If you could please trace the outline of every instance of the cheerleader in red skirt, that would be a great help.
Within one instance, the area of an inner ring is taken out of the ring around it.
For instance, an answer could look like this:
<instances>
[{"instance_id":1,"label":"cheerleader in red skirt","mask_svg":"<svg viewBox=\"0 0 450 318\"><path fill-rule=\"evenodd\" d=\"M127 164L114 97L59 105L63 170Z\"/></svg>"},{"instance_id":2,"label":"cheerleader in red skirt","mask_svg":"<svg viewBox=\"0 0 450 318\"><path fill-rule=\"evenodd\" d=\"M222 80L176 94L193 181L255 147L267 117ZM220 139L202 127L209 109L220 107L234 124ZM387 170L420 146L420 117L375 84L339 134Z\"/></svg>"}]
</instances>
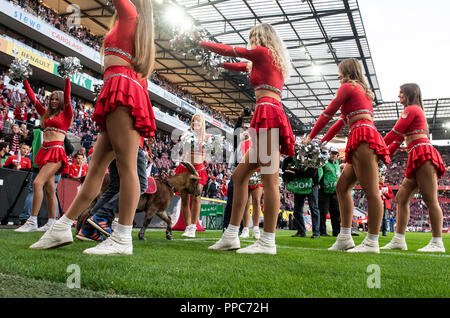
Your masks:
<instances>
[{"instance_id":1,"label":"cheerleader in red skirt","mask_svg":"<svg viewBox=\"0 0 450 318\"><path fill-rule=\"evenodd\" d=\"M375 127L373 120L373 108L372 104L373 94L369 89L363 76L361 67L357 59L347 59L339 64L338 71L341 84L334 99L321 115L308 137L304 142L309 143L326 125L337 111L341 110L341 117L331 130L322 140L323 142L331 140L336 133L347 123L351 126L346 147L345 156L346 165L337 183L336 190L338 197L341 216L341 230L334 245L328 250L339 251L348 250L348 252L366 252L379 253L378 236L383 213L382 203L378 187L378 160L382 160L385 164L390 163L389 152L383 139ZM360 183L368 202L368 235L361 245L356 247L351 236L351 230L354 206L351 191L358 181Z\"/></svg>"},{"instance_id":2,"label":"cheerleader in red skirt","mask_svg":"<svg viewBox=\"0 0 450 318\"><path fill-rule=\"evenodd\" d=\"M400 87L399 98L405 108L392 131L387 134L384 138L392 156L404 140L407 145L407 150L409 154L403 182L396 196L397 206L397 218L396 233L390 243L381 249L394 249L407 250L405 239L405 234L410 214L409 205L413 194L419 191L428 209L432 231L432 240L427 246L418 250L420 252L446 252L442 240L442 232L443 214L438 202L437 190L438 184L437 179L442 177L445 173L445 167L439 152L432 146L428 136L429 130L424 112L420 88L417 84L405 84Z\"/></svg>"},{"instance_id":3,"label":"cheerleader in red skirt","mask_svg":"<svg viewBox=\"0 0 450 318\"><path fill-rule=\"evenodd\" d=\"M33 190L32 211L31 215L24 225L15 230L19 232L46 231L52 226L56 219L57 199L55 194L54 175L57 173L68 174L69 166L67 156L64 147L64 142L65 136L72 122L73 112L70 95L70 79L67 77L64 91L54 91L50 96L50 100L47 109L42 106L40 102L36 98L27 80L25 80L23 84L28 97L41 117L40 122L43 129L43 142L41 147L35 156L35 164L39 166L39 172L33 183ZM44 190L46 194L48 213L48 223L37 229L37 218L43 200Z\"/></svg>"},{"instance_id":4,"label":"cheerleader in red skirt","mask_svg":"<svg viewBox=\"0 0 450 318\"><path fill-rule=\"evenodd\" d=\"M100 130L95 145L93 155L86 178L79 192L65 215L57 221L51 230L46 232L39 241L30 248L45 249L71 243L73 240L70 226L89 205L99 192L105 172L111 162L115 157L120 177L119 210L119 220L117 228L110 237L95 247L84 251L87 254L111 255L115 254L132 255L132 241L131 234L134 215L140 195L140 191L136 161L141 136L149 138L153 136L156 129L152 107L148 96L147 79L151 73L154 61L154 39L152 2L145 0L113 0L116 12L113 18L112 28L104 38L104 84L96 103L93 118Z\"/></svg>"},{"instance_id":5,"label":"cheerleader in red skirt","mask_svg":"<svg viewBox=\"0 0 450 318\"><path fill-rule=\"evenodd\" d=\"M240 238L249 238L250 204L251 202L253 207L252 220L253 224L252 235L253 238L258 239L260 238L260 234L259 223L261 212L261 200L263 192L263 186L261 182L258 177L260 174L260 168L251 176L248 187L249 194L242 221L243 225L243 229ZM241 152L244 156L251 146L251 140L249 135L247 131L243 132L243 141L241 144Z\"/></svg>"},{"instance_id":6,"label":"cheerleader in red skirt","mask_svg":"<svg viewBox=\"0 0 450 318\"><path fill-rule=\"evenodd\" d=\"M234 192L230 224L224 233L220 241L209 248L215 250L228 250L239 249L236 253L256 254L254 253L276 254L275 238L276 224L280 202L279 184L278 177L280 154L293 156L295 139L289 122L281 104L281 94L285 79L289 76L290 62L289 55L280 38L273 27L267 24L260 24L251 29L249 35L249 42L251 49L240 47L234 47L217 43L199 42L199 46L225 56L242 57L252 62L250 81L255 90L256 103L255 110L250 126L250 135L255 134L255 146L248 151L233 173ZM265 203L264 231L260 238L251 246L241 249L238 234L239 227L248 197L248 185L250 177L259 168L261 168L261 176L266 198L271 198ZM226 63L222 65L227 69L247 72L247 63Z\"/></svg>"},{"instance_id":7,"label":"cheerleader in red skirt","mask_svg":"<svg viewBox=\"0 0 450 318\"><path fill-rule=\"evenodd\" d=\"M199 192L202 193L203 188L208 181L208 176L204 165L205 153L202 147L202 142L210 136L205 134L205 122L204 117L200 114L194 114L191 119L190 129L196 134L199 143L195 145L190 154L190 158L187 158L193 165L199 175ZM181 193L181 207L182 215L186 228L186 229L182 236L194 238L197 228L197 224L200 216L201 200L201 196L193 196L185 193ZM188 171L183 165L179 164L175 170L175 174L180 174ZM192 209L190 206L190 202L192 202Z\"/></svg>"}]
</instances>

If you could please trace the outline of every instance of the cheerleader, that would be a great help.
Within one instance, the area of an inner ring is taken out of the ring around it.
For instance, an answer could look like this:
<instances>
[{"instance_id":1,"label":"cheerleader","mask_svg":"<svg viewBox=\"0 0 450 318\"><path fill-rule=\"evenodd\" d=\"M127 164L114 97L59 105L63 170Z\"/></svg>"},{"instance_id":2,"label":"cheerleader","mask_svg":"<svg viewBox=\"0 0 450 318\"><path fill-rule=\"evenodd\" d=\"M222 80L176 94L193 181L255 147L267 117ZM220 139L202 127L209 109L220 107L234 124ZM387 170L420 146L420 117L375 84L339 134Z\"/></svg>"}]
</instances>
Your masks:
<instances>
[{"instance_id":1,"label":"cheerleader","mask_svg":"<svg viewBox=\"0 0 450 318\"><path fill-rule=\"evenodd\" d=\"M24 88L31 103L33 104L41 118L39 123L43 129L43 143L36 155L34 161L39 168L39 172L33 182L33 188L32 211L31 215L25 223L14 231L19 232L46 231L54 224L56 219L57 201L55 190L54 176L58 173L65 174L69 173L69 166L67 157L64 147L64 140L67 132L72 123L73 111L70 95L71 85L70 78L66 78L64 91L54 91L50 96L48 107L44 108L40 102L36 98L27 80L23 82ZM37 227L37 219L44 195L45 190L48 213L48 222L40 228Z\"/></svg>"},{"instance_id":2,"label":"cheerleader","mask_svg":"<svg viewBox=\"0 0 450 318\"><path fill-rule=\"evenodd\" d=\"M221 55L244 58L252 62L250 81L255 90L256 100L255 111L250 126L256 133L255 146L248 151L233 173L234 191L232 214L230 223L220 240L209 248L215 250L228 250L239 249L236 253L249 254L276 254L275 237L276 225L280 204L279 181L278 182L280 154L293 156L295 139L289 122L281 102L281 94L285 79L289 76L290 62L289 55L280 38L273 27L268 24L259 24L251 29L249 35L249 42L251 49L207 42L199 42L200 46ZM250 177L259 167L272 173L266 173L262 170L261 177L266 197L271 199L264 202L265 210L264 231L259 239L251 246L241 249L238 234L240 224L248 197L248 185ZM224 68L243 72L247 72L247 63L224 63ZM269 160L262 161L263 156L270 156ZM273 139L280 147L272 146ZM250 159L256 158L257 163Z\"/></svg>"},{"instance_id":3,"label":"cheerleader","mask_svg":"<svg viewBox=\"0 0 450 318\"><path fill-rule=\"evenodd\" d=\"M248 190L249 194L242 221L243 225L243 229L240 238L249 238L249 228L250 214L249 207L251 202L253 207L252 220L253 226L252 233L252 237L259 240L260 236L259 221L261 213L261 200L263 192L262 184L260 180L260 170L258 169L252 176L249 181ZM251 142L250 137L247 131L243 135L244 140L241 144L241 153L244 154L247 152L250 147Z\"/></svg>"},{"instance_id":4,"label":"cheerleader","mask_svg":"<svg viewBox=\"0 0 450 318\"><path fill-rule=\"evenodd\" d=\"M443 214L438 202L437 179L442 177L445 173L445 167L439 152L432 146L428 136L429 132L426 118L424 112L420 87L416 84L405 84L400 87L399 97L400 102L405 108L392 131L387 134L384 139L392 156L404 140L406 142L409 155L405 172L405 177L396 196L397 206L397 220L396 233L390 243L381 249L394 249L407 250L405 235L410 213L410 201L414 194L419 190L428 209L432 231L432 241L418 252L446 252L442 240L442 232Z\"/></svg>"},{"instance_id":5,"label":"cheerleader","mask_svg":"<svg viewBox=\"0 0 450 318\"><path fill-rule=\"evenodd\" d=\"M321 142L328 142L348 122L350 129L345 154L346 165L336 185L336 191L338 196L341 219L341 229L336 241L329 250L338 251L379 253L378 237L383 210L382 203L378 187L378 160L390 163L389 152L382 137L375 127L373 120L373 109L372 102L374 95L369 89L363 76L360 64L356 59L347 59L340 63L338 67L339 78L341 85L336 94L335 98L320 116L316 124L304 143L309 143L327 124L336 112L340 109L342 115L338 121L323 138ZM360 245L356 247L351 236L351 230L354 204L351 191L359 180L368 202L368 234L366 238Z\"/></svg>"},{"instance_id":6,"label":"cheerleader","mask_svg":"<svg viewBox=\"0 0 450 318\"><path fill-rule=\"evenodd\" d=\"M190 154L190 161L193 165L199 175L199 193L202 193L203 187L208 183L208 176L204 165L205 153L202 147L202 142L210 136L205 134L205 121L203 116L199 113L192 115L190 128L194 133L197 136L198 144L193 146L193 148ZM201 196L193 196L185 193L181 193L181 206L182 216L186 226L186 229L182 236L187 237L194 238L197 228L197 224L200 216L201 200ZM175 169L175 174L181 174L189 171L181 164ZM190 206L190 202L192 202L192 209Z\"/></svg>"},{"instance_id":7,"label":"cheerleader","mask_svg":"<svg viewBox=\"0 0 450 318\"><path fill-rule=\"evenodd\" d=\"M136 162L141 136L149 138L153 136L156 129L152 107L148 96L147 79L151 73L154 61L153 15L151 1L143 0L113 0L116 12L113 18L112 28L104 38L104 84L96 103L93 118L100 130L85 181L69 209L39 241L30 248L45 249L59 246L73 242L71 227L74 221L89 205L99 192L105 172L111 161L115 158L120 178L119 209L119 221L116 229L110 237L95 247L85 250L85 254L111 255L118 254L127 255L132 254L133 247L131 234L134 216L140 194Z\"/></svg>"}]
</instances>

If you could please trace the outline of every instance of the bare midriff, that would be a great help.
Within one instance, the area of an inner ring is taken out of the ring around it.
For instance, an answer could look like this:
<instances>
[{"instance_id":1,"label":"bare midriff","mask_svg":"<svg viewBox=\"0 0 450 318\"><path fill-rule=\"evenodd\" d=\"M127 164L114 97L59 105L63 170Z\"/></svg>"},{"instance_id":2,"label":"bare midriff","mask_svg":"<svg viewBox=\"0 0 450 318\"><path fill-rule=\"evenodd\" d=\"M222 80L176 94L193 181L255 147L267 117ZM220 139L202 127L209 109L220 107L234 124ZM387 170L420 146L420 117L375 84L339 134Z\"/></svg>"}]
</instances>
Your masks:
<instances>
[{"instance_id":1,"label":"bare midriff","mask_svg":"<svg viewBox=\"0 0 450 318\"><path fill-rule=\"evenodd\" d=\"M128 62L122 58L118 56L114 55L107 55L105 56L104 57L104 70L105 70L109 67L117 65L122 66L126 66L132 68L134 67Z\"/></svg>"},{"instance_id":2,"label":"bare midriff","mask_svg":"<svg viewBox=\"0 0 450 318\"><path fill-rule=\"evenodd\" d=\"M270 97L278 100L281 101L281 99L280 95L274 92L268 90L264 90L263 89L259 90L256 90L255 93L256 100L258 100L263 97Z\"/></svg>"},{"instance_id":3,"label":"bare midriff","mask_svg":"<svg viewBox=\"0 0 450 318\"><path fill-rule=\"evenodd\" d=\"M52 130L47 130L49 131L44 131L43 138L43 142L47 142L64 141L65 137L65 134Z\"/></svg>"},{"instance_id":4,"label":"bare midriff","mask_svg":"<svg viewBox=\"0 0 450 318\"><path fill-rule=\"evenodd\" d=\"M417 139L424 138L430 138L425 134L416 134L409 136L405 136L405 141L408 146L411 142L412 142Z\"/></svg>"},{"instance_id":5,"label":"bare midriff","mask_svg":"<svg viewBox=\"0 0 450 318\"><path fill-rule=\"evenodd\" d=\"M353 123L354 123L360 120L366 119L369 120L373 121L373 117L369 114L361 114L350 118L348 123L350 127Z\"/></svg>"}]
</instances>

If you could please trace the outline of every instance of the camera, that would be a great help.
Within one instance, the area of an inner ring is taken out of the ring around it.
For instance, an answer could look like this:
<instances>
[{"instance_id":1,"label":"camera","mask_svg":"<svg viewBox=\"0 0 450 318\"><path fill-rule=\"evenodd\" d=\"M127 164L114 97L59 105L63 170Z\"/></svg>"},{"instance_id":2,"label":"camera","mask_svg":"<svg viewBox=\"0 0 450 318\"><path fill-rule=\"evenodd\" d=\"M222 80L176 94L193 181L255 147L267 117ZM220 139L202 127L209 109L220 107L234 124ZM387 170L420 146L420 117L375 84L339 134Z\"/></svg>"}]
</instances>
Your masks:
<instances>
[{"instance_id":1,"label":"camera","mask_svg":"<svg viewBox=\"0 0 450 318\"><path fill-rule=\"evenodd\" d=\"M251 111L249 107L245 107L244 110L244 116L250 116L251 115Z\"/></svg>"}]
</instances>

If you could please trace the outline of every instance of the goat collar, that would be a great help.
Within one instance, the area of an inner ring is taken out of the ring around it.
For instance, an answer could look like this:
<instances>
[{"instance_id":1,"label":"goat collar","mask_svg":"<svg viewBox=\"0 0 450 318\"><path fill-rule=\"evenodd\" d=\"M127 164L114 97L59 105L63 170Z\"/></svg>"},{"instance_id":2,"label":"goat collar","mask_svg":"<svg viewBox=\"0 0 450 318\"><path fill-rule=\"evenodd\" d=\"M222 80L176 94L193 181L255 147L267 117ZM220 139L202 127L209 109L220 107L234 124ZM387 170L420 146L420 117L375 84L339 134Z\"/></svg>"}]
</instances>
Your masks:
<instances>
[{"instance_id":1,"label":"goat collar","mask_svg":"<svg viewBox=\"0 0 450 318\"><path fill-rule=\"evenodd\" d=\"M176 193L177 192L175 188L170 184L166 178L161 178L161 182L165 184L170 188L173 193Z\"/></svg>"}]
</instances>

